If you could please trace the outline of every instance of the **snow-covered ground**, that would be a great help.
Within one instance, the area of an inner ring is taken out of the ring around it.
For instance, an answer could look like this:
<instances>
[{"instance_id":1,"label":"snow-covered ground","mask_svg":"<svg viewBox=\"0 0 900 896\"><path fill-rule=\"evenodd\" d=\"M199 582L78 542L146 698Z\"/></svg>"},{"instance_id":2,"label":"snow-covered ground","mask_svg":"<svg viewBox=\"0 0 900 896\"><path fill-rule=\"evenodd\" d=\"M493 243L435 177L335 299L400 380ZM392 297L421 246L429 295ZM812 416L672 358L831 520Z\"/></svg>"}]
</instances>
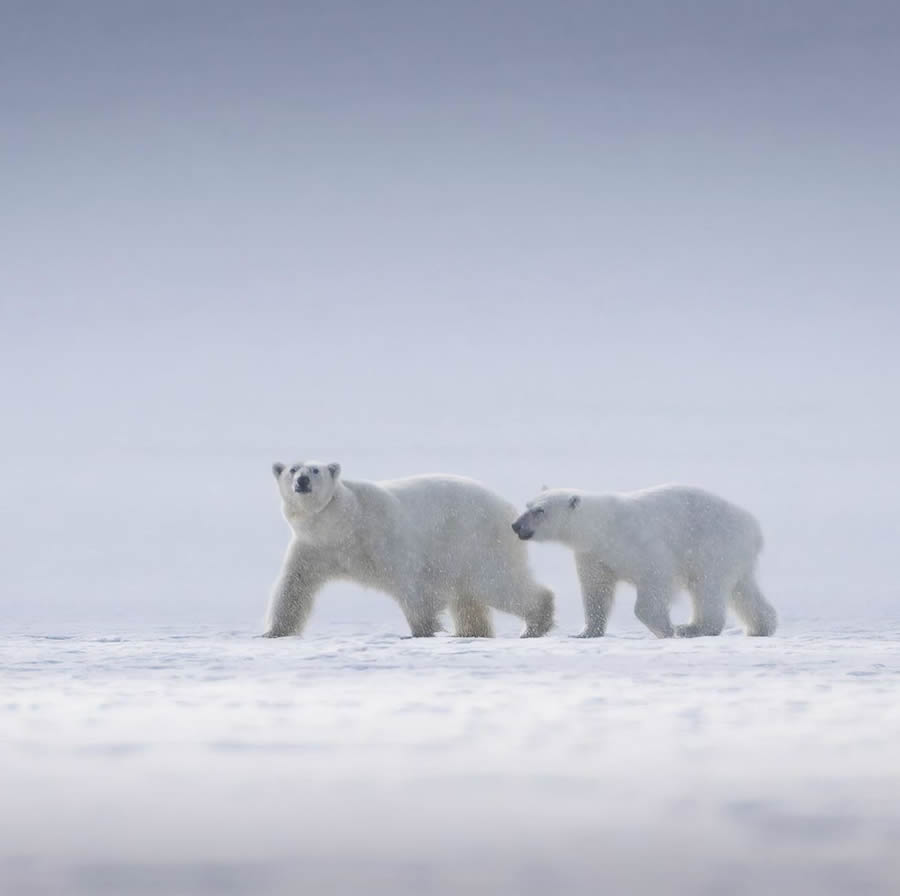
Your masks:
<instances>
[{"instance_id":1,"label":"snow-covered ground","mask_svg":"<svg viewBox=\"0 0 900 896\"><path fill-rule=\"evenodd\" d=\"M900 886L900 704L900 621L855 626L795 619L773 639L747 639L733 629L718 639L661 642L625 625L604 640L580 641L558 631L543 640L519 641L509 620L494 641L401 639L401 627L327 624L303 639L263 640L246 631L169 629L90 632L21 630L0 643L0 879L8 893L599 893L897 893Z\"/></svg>"}]
</instances>

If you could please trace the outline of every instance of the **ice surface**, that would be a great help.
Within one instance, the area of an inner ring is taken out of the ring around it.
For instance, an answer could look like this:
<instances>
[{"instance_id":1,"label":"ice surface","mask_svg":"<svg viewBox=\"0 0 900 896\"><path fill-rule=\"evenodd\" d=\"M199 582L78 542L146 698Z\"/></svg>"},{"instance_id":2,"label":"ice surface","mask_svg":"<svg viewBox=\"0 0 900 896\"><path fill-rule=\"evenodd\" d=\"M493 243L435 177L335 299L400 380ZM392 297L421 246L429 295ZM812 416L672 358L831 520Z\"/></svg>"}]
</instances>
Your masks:
<instances>
[{"instance_id":1,"label":"ice surface","mask_svg":"<svg viewBox=\"0 0 900 896\"><path fill-rule=\"evenodd\" d=\"M89 632L23 630L3 641L0 704L0 876L10 893L600 893L896 893L900 875L900 781L896 758L900 734L900 622L835 626L794 619L773 639L747 639L732 629L720 638L662 642L628 626L603 640L581 641L558 631L543 640L403 639L401 626L327 625L304 639L264 640L244 631L171 629Z\"/></svg>"}]
</instances>

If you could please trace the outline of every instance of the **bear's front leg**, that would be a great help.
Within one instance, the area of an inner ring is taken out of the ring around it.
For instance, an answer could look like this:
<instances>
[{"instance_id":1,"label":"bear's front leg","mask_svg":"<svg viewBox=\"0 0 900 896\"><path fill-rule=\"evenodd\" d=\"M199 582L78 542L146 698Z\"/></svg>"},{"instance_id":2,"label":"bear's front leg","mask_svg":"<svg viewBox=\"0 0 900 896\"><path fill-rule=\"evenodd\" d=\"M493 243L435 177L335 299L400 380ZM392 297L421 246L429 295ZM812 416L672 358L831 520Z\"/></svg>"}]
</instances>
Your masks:
<instances>
[{"instance_id":1,"label":"bear's front leg","mask_svg":"<svg viewBox=\"0 0 900 896\"><path fill-rule=\"evenodd\" d=\"M314 551L307 545L294 540L289 547L284 560L281 574L273 589L268 611L265 637L279 637L301 634L312 609L315 595L325 581Z\"/></svg>"},{"instance_id":2,"label":"bear's front leg","mask_svg":"<svg viewBox=\"0 0 900 896\"><path fill-rule=\"evenodd\" d=\"M586 638L600 637L604 635L613 601L618 578L613 571L595 556L589 553L576 553L576 567L582 591L585 620L585 627L577 637Z\"/></svg>"}]
</instances>

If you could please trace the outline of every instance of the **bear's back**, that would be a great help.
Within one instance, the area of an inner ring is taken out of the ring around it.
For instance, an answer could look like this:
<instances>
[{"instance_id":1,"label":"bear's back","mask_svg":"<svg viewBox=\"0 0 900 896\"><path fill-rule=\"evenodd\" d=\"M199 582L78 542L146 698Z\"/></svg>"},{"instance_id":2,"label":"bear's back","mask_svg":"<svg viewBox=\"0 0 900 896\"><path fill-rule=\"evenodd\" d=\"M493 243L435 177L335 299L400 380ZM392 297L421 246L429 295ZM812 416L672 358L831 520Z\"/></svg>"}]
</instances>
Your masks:
<instances>
[{"instance_id":1,"label":"bear's back","mask_svg":"<svg viewBox=\"0 0 900 896\"><path fill-rule=\"evenodd\" d=\"M675 484L667 484L624 494L620 497L640 511L640 515L675 541L682 541L686 534L691 542L710 542L739 540L748 544L755 544L757 552L762 546L762 537L759 523L749 511L711 492L697 487Z\"/></svg>"},{"instance_id":2,"label":"bear's back","mask_svg":"<svg viewBox=\"0 0 900 896\"><path fill-rule=\"evenodd\" d=\"M456 543L469 541L475 533L484 539L486 526L504 534L517 513L513 506L477 481L466 477L444 474L422 474L414 476L370 483L349 484L360 486L358 497L365 501L377 498L388 503L398 524L415 527L420 537L453 538Z\"/></svg>"}]
</instances>

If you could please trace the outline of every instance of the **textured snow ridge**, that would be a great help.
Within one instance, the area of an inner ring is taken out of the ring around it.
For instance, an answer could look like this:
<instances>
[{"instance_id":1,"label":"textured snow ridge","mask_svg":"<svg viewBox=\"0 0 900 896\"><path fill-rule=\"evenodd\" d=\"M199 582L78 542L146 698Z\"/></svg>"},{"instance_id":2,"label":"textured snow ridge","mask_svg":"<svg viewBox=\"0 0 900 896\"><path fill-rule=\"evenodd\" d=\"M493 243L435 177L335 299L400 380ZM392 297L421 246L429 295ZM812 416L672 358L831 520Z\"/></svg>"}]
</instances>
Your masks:
<instances>
[{"instance_id":1,"label":"textured snow ridge","mask_svg":"<svg viewBox=\"0 0 900 896\"><path fill-rule=\"evenodd\" d=\"M0 642L0 878L11 893L557 893L895 893L900 891L900 787L900 624L815 630L815 624L794 622L772 639L748 639L731 630L720 638L659 642L638 631L588 642L557 635L538 640L402 639L394 633L338 625L314 637L270 641L242 632L155 631L148 634L15 635Z\"/></svg>"}]
</instances>

